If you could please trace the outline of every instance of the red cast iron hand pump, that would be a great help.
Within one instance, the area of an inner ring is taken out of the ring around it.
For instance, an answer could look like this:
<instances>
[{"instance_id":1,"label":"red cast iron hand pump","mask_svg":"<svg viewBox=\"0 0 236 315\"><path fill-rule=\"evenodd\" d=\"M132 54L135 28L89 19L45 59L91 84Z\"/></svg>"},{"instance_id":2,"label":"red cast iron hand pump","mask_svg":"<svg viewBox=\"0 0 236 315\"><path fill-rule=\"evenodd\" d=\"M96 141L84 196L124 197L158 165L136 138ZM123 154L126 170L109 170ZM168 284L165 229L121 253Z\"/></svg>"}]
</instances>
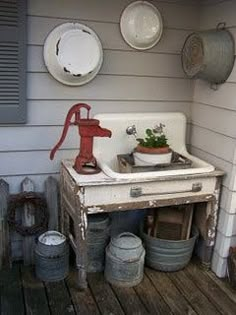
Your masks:
<instances>
[{"instance_id":1,"label":"red cast iron hand pump","mask_svg":"<svg viewBox=\"0 0 236 315\"><path fill-rule=\"evenodd\" d=\"M93 154L93 137L111 137L111 131L107 129L99 127L99 120L89 118L89 113L91 108L89 105L82 103L78 103L71 107L66 117L63 130L61 137L58 142L51 151L50 155L50 159L52 160L56 152L62 144L67 134L70 125L74 125L78 126L78 130L80 137L80 151L78 155L75 160L74 169L80 174L94 174L100 172L97 162ZM85 119L80 118L80 111L81 107L87 109L87 118ZM72 120L73 114L75 117L73 122Z\"/></svg>"}]
</instances>

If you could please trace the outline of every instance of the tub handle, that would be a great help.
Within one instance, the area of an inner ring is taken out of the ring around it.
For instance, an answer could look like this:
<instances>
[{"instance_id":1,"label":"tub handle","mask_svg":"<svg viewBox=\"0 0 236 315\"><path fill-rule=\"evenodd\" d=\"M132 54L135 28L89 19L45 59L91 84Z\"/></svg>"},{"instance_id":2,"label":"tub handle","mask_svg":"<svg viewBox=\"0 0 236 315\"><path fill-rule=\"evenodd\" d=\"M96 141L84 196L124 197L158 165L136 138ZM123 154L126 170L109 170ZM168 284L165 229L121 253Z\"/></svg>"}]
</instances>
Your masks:
<instances>
[{"instance_id":1,"label":"tub handle","mask_svg":"<svg viewBox=\"0 0 236 315\"><path fill-rule=\"evenodd\" d=\"M130 190L130 197L137 198L143 196L164 195L170 195L179 193L196 192L200 192L202 189L202 183L194 183L193 185L192 183L192 188L190 189L174 191L162 192L161 193L159 192L147 193L143 192L142 187L132 187Z\"/></svg>"},{"instance_id":2,"label":"tub handle","mask_svg":"<svg viewBox=\"0 0 236 315\"><path fill-rule=\"evenodd\" d=\"M226 22L221 22L217 24L216 29L219 30L224 30L226 27Z\"/></svg>"},{"instance_id":3,"label":"tub handle","mask_svg":"<svg viewBox=\"0 0 236 315\"><path fill-rule=\"evenodd\" d=\"M139 237L138 237L134 234L130 232L124 232L120 233L117 237L117 238L121 238L126 236L131 237L132 237L139 240Z\"/></svg>"}]
</instances>

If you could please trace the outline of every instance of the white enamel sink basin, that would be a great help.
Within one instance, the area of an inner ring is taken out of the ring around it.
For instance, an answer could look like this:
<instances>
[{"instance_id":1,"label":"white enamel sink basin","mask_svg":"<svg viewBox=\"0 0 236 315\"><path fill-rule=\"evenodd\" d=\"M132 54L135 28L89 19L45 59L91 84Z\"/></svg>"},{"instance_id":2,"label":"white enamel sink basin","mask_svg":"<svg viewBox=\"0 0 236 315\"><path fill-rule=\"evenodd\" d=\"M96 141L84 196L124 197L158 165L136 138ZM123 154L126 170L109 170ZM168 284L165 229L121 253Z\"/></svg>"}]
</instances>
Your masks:
<instances>
[{"instance_id":1,"label":"white enamel sink basin","mask_svg":"<svg viewBox=\"0 0 236 315\"><path fill-rule=\"evenodd\" d=\"M112 113L98 114L93 118L100 120L100 126L112 130L112 138L94 138L94 144L93 153L97 160L99 166L106 175L112 178L123 179L129 179L156 178L171 175L183 175L204 173L213 171L216 168L208 163L188 153L186 147L185 141L186 133L186 117L181 113L162 113L151 112L147 113ZM193 162L191 168L173 170L157 171L134 173L123 173L119 172L117 158L117 154L126 154L131 153L137 144L134 135L127 135L126 130L129 126L135 125L139 137L143 137L146 128L151 128L160 123L165 125L164 131L168 139L171 148L189 159Z\"/></svg>"}]
</instances>

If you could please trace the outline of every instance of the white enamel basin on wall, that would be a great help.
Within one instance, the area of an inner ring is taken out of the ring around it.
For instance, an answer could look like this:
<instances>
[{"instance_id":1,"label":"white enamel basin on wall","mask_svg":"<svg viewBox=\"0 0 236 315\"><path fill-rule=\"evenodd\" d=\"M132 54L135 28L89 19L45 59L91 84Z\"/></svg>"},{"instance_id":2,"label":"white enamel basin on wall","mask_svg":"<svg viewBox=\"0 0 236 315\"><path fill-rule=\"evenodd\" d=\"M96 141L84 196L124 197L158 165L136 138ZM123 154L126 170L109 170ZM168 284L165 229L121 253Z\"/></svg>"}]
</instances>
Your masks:
<instances>
[{"instance_id":1,"label":"white enamel basin on wall","mask_svg":"<svg viewBox=\"0 0 236 315\"><path fill-rule=\"evenodd\" d=\"M154 178L171 175L183 175L204 173L214 171L214 166L188 153L186 147L186 117L181 113L159 113L153 112L151 113L113 113L97 114L94 118L99 120L101 127L106 128L112 131L112 138L94 138L94 144L93 153L97 160L99 166L106 175L112 178L123 179L131 179ZM173 150L185 156L193 162L191 168L174 170L144 172L136 173L120 173L118 168L117 155L131 153L137 144L134 135L127 135L126 130L128 126L136 125L138 137L143 137L146 128L151 128L160 123L165 125L164 131L168 139L168 143Z\"/></svg>"}]
</instances>

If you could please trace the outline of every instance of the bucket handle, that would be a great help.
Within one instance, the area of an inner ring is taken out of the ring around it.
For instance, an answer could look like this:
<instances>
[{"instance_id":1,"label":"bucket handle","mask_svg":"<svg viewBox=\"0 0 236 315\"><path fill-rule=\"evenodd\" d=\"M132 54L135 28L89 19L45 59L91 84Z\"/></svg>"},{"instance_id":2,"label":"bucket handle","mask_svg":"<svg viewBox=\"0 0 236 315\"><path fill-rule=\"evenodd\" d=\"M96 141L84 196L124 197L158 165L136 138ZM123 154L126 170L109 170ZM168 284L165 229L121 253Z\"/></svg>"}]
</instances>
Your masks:
<instances>
[{"instance_id":1,"label":"bucket handle","mask_svg":"<svg viewBox=\"0 0 236 315\"><path fill-rule=\"evenodd\" d=\"M217 30L224 30L226 27L226 22L221 22L217 24L216 29Z\"/></svg>"},{"instance_id":2,"label":"bucket handle","mask_svg":"<svg viewBox=\"0 0 236 315\"><path fill-rule=\"evenodd\" d=\"M120 238L126 236L132 237L139 240L141 239L134 234L130 232L124 232L120 234L119 233L118 238Z\"/></svg>"}]
</instances>

